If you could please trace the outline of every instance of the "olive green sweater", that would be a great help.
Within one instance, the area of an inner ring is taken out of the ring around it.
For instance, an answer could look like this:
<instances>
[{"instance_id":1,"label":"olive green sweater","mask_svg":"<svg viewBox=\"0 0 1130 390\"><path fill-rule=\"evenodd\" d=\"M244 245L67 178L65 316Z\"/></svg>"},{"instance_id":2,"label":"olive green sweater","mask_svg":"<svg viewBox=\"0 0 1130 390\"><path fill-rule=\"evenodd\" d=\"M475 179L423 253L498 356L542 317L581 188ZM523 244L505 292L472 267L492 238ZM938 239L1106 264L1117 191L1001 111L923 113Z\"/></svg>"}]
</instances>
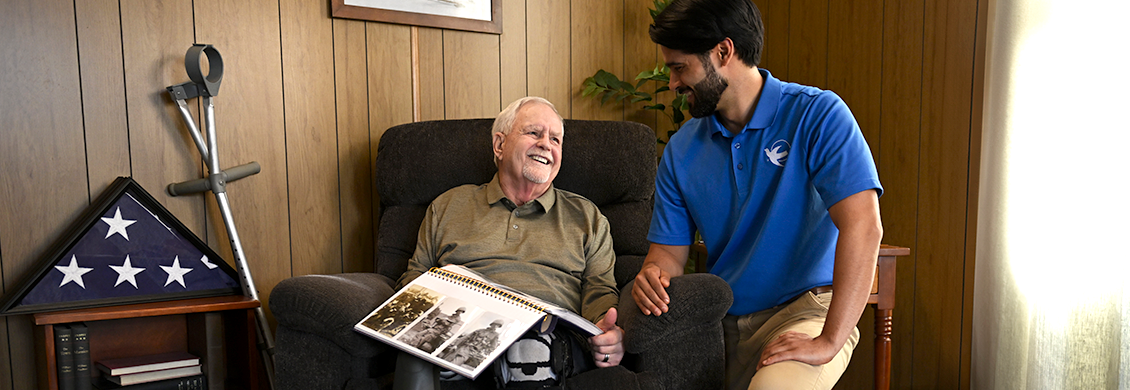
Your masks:
<instances>
[{"instance_id":1,"label":"olive green sweater","mask_svg":"<svg viewBox=\"0 0 1130 390\"><path fill-rule=\"evenodd\" d=\"M463 265L494 281L576 312L595 323L619 300L613 274L615 258L608 222L593 203L582 196L552 187L540 197L519 207L504 197L496 175L491 182L481 185L466 185L451 189L435 199L429 207L420 228L416 250L399 282L402 287L430 268L453 264Z\"/></svg>"}]
</instances>

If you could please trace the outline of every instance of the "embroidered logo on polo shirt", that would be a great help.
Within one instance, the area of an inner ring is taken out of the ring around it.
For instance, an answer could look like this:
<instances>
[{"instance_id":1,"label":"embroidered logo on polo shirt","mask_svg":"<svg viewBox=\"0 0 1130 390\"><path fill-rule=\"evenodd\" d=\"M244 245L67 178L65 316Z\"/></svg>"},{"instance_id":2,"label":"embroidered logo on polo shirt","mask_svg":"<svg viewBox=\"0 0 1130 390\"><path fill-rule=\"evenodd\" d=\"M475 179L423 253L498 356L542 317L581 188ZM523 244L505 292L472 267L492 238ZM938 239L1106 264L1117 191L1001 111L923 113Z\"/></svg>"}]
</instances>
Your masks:
<instances>
[{"instance_id":1,"label":"embroidered logo on polo shirt","mask_svg":"<svg viewBox=\"0 0 1130 390\"><path fill-rule=\"evenodd\" d=\"M774 142L769 148L765 148L764 150L769 162L779 167L783 167L788 155L791 146L786 140L781 139Z\"/></svg>"}]
</instances>

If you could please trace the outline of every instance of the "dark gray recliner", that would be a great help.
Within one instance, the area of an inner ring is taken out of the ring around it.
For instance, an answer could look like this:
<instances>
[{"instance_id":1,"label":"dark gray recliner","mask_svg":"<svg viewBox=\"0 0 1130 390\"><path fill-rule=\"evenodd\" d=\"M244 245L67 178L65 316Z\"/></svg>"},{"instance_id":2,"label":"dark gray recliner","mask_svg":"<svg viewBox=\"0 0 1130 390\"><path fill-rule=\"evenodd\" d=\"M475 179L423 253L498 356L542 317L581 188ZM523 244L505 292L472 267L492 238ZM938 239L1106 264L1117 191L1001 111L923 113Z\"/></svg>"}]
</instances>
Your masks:
<instances>
[{"instance_id":1,"label":"dark gray recliner","mask_svg":"<svg viewBox=\"0 0 1130 390\"><path fill-rule=\"evenodd\" d=\"M380 203L374 273L298 276L283 281L271 291L270 307L277 321L275 362L277 389L390 389L397 349L354 332L351 327L393 294L396 279L403 273L415 247L418 230L428 204L438 195L458 185L487 183L496 172L490 147L492 118L412 123L389 128L380 141L375 170ZM722 385L724 367L721 320L732 301L731 289L718 277L707 274L695 274L674 278L668 291L672 297L671 312L659 317L641 315L626 288L638 271L649 246L646 237L651 214L656 170L654 133L646 126L630 122L566 120L561 171L554 183L559 188L581 194L595 203L610 223L617 260L615 274L621 293L619 325L625 329L625 347L629 353L621 367L592 370L567 381L569 389L717 389Z\"/></svg>"}]
</instances>

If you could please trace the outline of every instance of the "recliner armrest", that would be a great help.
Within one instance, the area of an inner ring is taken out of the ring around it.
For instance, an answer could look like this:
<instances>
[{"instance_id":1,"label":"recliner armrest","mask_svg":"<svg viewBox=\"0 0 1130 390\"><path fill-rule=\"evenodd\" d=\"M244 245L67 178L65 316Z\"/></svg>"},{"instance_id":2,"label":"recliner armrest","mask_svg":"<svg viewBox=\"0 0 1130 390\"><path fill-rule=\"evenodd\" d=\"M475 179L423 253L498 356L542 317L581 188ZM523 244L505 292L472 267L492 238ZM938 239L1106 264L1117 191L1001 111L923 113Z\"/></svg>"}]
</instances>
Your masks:
<instances>
[{"instance_id":1,"label":"recliner armrest","mask_svg":"<svg viewBox=\"0 0 1130 390\"><path fill-rule=\"evenodd\" d=\"M618 309L620 325L625 331L624 340L625 349L631 353L643 353L663 344L662 340L672 336L702 328L704 324L719 324L733 302L733 294L728 284L715 274L698 273L674 277L666 290L671 300L668 312L659 316L642 314L630 292L634 281L625 286Z\"/></svg>"},{"instance_id":2,"label":"recliner armrest","mask_svg":"<svg viewBox=\"0 0 1130 390\"><path fill-rule=\"evenodd\" d=\"M271 292L269 306L279 326L319 336L331 341L354 356L374 356L388 349L387 345L355 332L353 326L392 295L394 282L385 276L371 273L347 273L332 275L308 275L289 278L279 283Z\"/></svg>"}]
</instances>

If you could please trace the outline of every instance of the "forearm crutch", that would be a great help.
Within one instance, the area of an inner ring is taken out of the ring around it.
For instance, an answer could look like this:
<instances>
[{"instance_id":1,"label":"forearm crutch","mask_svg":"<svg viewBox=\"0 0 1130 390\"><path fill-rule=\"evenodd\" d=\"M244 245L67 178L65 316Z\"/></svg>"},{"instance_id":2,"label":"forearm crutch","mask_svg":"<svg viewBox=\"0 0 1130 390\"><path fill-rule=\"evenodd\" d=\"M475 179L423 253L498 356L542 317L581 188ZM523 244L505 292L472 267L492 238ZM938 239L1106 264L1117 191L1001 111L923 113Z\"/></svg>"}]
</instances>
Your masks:
<instances>
[{"instance_id":1,"label":"forearm crutch","mask_svg":"<svg viewBox=\"0 0 1130 390\"><path fill-rule=\"evenodd\" d=\"M167 191L171 197L209 191L214 193L231 245L244 294L252 299L260 300L235 226L225 188L226 184L260 172L260 166L256 161L224 170L219 169L213 98L218 93L223 71L223 61L218 51L210 45L195 44L186 52L185 63L190 82L172 86L166 88L171 97L175 101L200 154L208 169L208 177L168 185ZM274 389L273 350L273 338L261 305L254 309L258 327L257 340L270 388ZM193 120L185 100L202 97L204 126L207 143ZM201 54L205 54L210 68L207 77L203 76L200 64Z\"/></svg>"}]
</instances>

